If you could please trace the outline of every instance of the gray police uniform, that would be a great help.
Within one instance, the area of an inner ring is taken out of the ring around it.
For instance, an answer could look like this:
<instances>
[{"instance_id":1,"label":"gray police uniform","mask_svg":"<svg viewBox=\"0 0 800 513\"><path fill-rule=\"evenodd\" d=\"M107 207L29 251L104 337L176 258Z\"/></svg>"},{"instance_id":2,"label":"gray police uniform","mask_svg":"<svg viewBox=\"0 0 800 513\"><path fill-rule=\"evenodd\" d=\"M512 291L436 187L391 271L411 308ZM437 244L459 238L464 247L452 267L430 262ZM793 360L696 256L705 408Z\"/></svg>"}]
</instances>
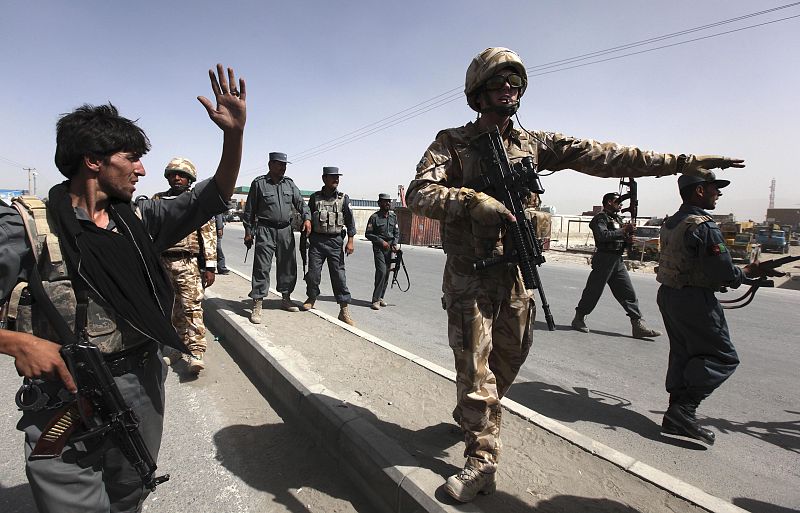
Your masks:
<instances>
[{"instance_id":1,"label":"gray police uniform","mask_svg":"<svg viewBox=\"0 0 800 513\"><path fill-rule=\"evenodd\" d=\"M244 211L244 225L246 232L254 237L255 243L250 298L261 299L267 296L269 289L269 275L274 254L276 258L276 290L282 294L291 294L297 283L297 269L295 241L291 225L292 206L302 215L303 221L310 219L309 211L298 188L290 178L284 176L275 184L267 174L256 178L251 185Z\"/></svg>"},{"instance_id":2,"label":"gray police uniform","mask_svg":"<svg viewBox=\"0 0 800 513\"><path fill-rule=\"evenodd\" d=\"M330 195L326 194L324 188L312 195L309 199L308 207L311 213L312 232L309 238L307 285L307 297L313 300L320 294L319 284L321 280L322 266L327 259L333 291L337 303L350 303L351 296L346 284L344 260L344 236L345 230L348 237L354 237L356 233L354 220L350 206L348 195L336 190Z\"/></svg>"},{"instance_id":3,"label":"gray police uniform","mask_svg":"<svg viewBox=\"0 0 800 513\"><path fill-rule=\"evenodd\" d=\"M621 228L622 220L618 215L604 211L597 214L590 223L590 227L594 235L596 250L592 258L592 270L589 276L576 310L579 315L587 315L592 312L600 298L606 284L610 287L613 295L631 319L640 319L642 316L639 309L638 301L627 270L624 265L622 255L625 249L625 234Z\"/></svg>"},{"instance_id":4,"label":"gray police uniform","mask_svg":"<svg viewBox=\"0 0 800 513\"><path fill-rule=\"evenodd\" d=\"M365 232L366 238L371 241L374 255L375 271L375 277L372 301L374 303L384 298L386 289L388 284L389 274L388 270L392 252L392 246L397 245L400 239L400 233L396 213L390 209L385 216L379 211L372 214L369 218ZM384 250L382 242L388 242L389 247Z\"/></svg>"},{"instance_id":5,"label":"gray police uniform","mask_svg":"<svg viewBox=\"0 0 800 513\"><path fill-rule=\"evenodd\" d=\"M667 219L662 227L659 266L656 279L661 283L657 296L657 302L663 318L670 344L669 362L666 379L666 389L671 395L670 403L686 398L696 403L707 397L733 373L740 361L732 343L723 310L715 295L722 287L737 288L742 282L744 272L734 265L720 230L708 213L701 208L684 204L675 214Z\"/></svg>"},{"instance_id":6,"label":"gray police uniform","mask_svg":"<svg viewBox=\"0 0 800 513\"><path fill-rule=\"evenodd\" d=\"M28 457L54 413L53 407L63 386L60 381L46 381L41 388L52 398L41 410L24 412L16 427L25 433L26 472L38 509L43 512L76 511L95 513L114 511L138 511L149 492L142 484L138 474L110 438L67 443L60 458L30 460ZM123 320L98 296L90 292L87 319L87 336L105 355L123 398L140 419L139 430L153 458L157 460L163 428L165 365L162 360L159 345ZM215 182L210 179L198 183L194 189L169 202L142 199L136 202L142 222L157 248L169 247L195 228L226 208ZM16 284L30 280L33 260L22 220L15 209L0 206L0 302L9 302ZM73 296L68 276L53 273L60 267L51 261L52 250L48 249L41 268L45 290ZM22 294L18 305L16 329L40 335L53 332L49 325L33 315ZM91 223L85 211L75 208L79 223ZM72 315L64 318L72 324L75 317L73 305ZM62 307L66 304L54 297L54 303ZM113 221L105 228L115 230ZM47 335L50 340L58 341L57 336Z\"/></svg>"}]
</instances>

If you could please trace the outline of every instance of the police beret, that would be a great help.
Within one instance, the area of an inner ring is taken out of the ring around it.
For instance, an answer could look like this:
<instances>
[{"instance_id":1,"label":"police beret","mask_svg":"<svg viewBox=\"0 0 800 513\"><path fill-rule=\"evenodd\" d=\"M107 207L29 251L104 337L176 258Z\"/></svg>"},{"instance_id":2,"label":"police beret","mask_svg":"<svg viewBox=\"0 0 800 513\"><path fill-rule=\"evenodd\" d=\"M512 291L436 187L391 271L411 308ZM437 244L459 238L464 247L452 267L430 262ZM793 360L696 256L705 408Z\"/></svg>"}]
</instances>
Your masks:
<instances>
[{"instance_id":1,"label":"police beret","mask_svg":"<svg viewBox=\"0 0 800 513\"><path fill-rule=\"evenodd\" d=\"M727 187L731 182L727 180L717 180L713 172L708 172L705 177L690 175L681 175L678 179L678 186L679 190L683 190L684 188L703 183L714 183L719 188Z\"/></svg>"}]
</instances>

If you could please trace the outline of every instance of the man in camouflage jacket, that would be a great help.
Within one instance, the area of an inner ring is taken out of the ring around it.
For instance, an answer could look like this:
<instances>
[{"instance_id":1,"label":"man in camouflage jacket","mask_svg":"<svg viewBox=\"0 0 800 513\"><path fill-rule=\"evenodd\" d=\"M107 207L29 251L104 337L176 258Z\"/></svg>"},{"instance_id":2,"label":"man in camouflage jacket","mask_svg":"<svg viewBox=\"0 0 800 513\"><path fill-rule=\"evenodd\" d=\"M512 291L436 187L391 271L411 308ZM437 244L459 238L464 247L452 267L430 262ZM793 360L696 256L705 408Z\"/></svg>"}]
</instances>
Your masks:
<instances>
[{"instance_id":1,"label":"man in camouflage jacket","mask_svg":"<svg viewBox=\"0 0 800 513\"><path fill-rule=\"evenodd\" d=\"M500 403L525 360L532 343L532 330L535 312L532 291L526 289L518 268L498 265L477 273L472 266L475 261L507 251L503 244L504 221L513 219L509 211L493 197L464 186L480 176L480 154L469 142L482 132L498 127L509 158L513 164L530 155L539 170L573 169L590 175L604 177L637 176L659 176L683 173L702 175L714 167L743 167L743 161L720 157L664 154L539 131L529 132L514 126L511 119L527 86L526 70L518 54L505 48L489 48L475 57L467 70L465 88L468 105L481 116L464 126L440 131L416 167L416 176L408 188L408 205L414 213L440 220L443 249L447 255L443 279L443 304L448 314L448 340L454 353L457 378L457 404L452 416L464 431L466 464L461 471L447 480L445 490L458 501L469 502L479 493L494 492L498 455L501 446L499 436L501 413ZM533 211L539 199L531 193L527 204ZM542 213L530 212L536 218Z\"/></svg>"},{"instance_id":2,"label":"man in camouflage jacket","mask_svg":"<svg viewBox=\"0 0 800 513\"><path fill-rule=\"evenodd\" d=\"M173 306L172 321L179 335L191 354L188 365L190 373L197 374L205 368L204 354L206 350L206 330L203 318L202 302L205 288L211 286L215 279L217 248L217 242L215 220L212 218L199 229L191 233L183 239L162 253L162 261L170 276L175 294L175 301ZM190 189L197 178L196 166L187 158L175 157L167 164L164 174L170 185L170 190L153 195L154 200L171 200ZM180 356L179 352L166 350L164 358L168 365L174 364Z\"/></svg>"}]
</instances>

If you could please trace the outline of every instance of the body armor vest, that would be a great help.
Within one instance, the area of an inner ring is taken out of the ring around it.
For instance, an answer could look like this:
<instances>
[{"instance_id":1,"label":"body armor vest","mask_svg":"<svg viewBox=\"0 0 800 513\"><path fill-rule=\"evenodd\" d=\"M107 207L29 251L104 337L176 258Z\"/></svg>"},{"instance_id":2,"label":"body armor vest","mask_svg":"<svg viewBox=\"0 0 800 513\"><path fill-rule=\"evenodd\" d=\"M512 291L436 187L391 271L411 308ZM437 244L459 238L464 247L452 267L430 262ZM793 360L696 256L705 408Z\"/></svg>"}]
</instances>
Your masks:
<instances>
[{"instance_id":1,"label":"body armor vest","mask_svg":"<svg viewBox=\"0 0 800 513\"><path fill-rule=\"evenodd\" d=\"M321 234L336 235L341 234L345 227L343 210L344 202L344 193L338 192L332 197L325 198L320 191L314 192L315 206L316 210L312 214L312 226L313 232Z\"/></svg>"},{"instance_id":2,"label":"body armor vest","mask_svg":"<svg viewBox=\"0 0 800 513\"><path fill-rule=\"evenodd\" d=\"M43 288L59 313L66 321L71 330L75 329L75 318L77 305L75 293L60 249L57 231L44 202L32 195L13 199L13 205L21 215L42 281ZM88 295L86 329L87 339L104 353L113 353L140 345L150 339L130 326L127 322L116 317L115 313L96 291L89 288ZM57 334L42 310L32 299L25 282L20 282L14 289L9 300L8 319L14 323L16 331L30 333L38 337L53 341L59 341Z\"/></svg>"},{"instance_id":3,"label":"body armor vest","mask_svg":"<svg viewBox=\"0 0 800 513\"><path fill-rule=\"evenodd\" d=\"M686 250L684 241L686 233L694 230L703 223L714 220L709 216L689 215L673 228L668 228L666 224L668 220L662 225L660 239L660 252L659 263L656 277L657 281L667 286L678 289L689 286L718 290L722 287L722 283L715 283L706 275L701 270L696 256L690 255Z\"/></svg>"}]
</instances>

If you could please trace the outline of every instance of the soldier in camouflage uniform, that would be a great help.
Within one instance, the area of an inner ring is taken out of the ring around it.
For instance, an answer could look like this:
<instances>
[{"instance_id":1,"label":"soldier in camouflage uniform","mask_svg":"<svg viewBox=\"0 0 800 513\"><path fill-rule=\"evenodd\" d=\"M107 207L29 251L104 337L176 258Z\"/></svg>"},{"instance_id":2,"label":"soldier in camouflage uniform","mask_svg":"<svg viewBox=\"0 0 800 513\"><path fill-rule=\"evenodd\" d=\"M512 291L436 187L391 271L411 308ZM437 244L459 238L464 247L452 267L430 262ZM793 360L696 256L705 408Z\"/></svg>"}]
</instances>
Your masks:
<instances>
[{"instance_id":1,"label":"soldier in camouflage uniform","mask_svg":"<svg viewBox=\"0 0 800 513\"><path fill-rule=\"evenodd\" d=\"M511 120L527 87L526 70L518 55L506 48L489 48L474 58L466 73L465 92L469 106L480 115L476 122L439 132L417 166L415 178L408 187L408 205L415 213L440 220L443 248L447 256L443 279L443 304L447 312L449 343L454 353L457 378L457 406L452 414L465 434L465 467L447 480L445 488L457 501L468 502L479 493L494 492L498 456L501 446L499 435L501 414L500 401L514 380L531 347L534 316L533 291L525 289L518 267L498 265L477 273L472 266L476 260L504 253L504 221L513 219L509 211L493 197L464 186L481 175L480 156L470 141L482 132L498 127L510 160L514 163L531 156L539 170L572 169L599 177L656 176L683 173L704 175L707 168L741 166L742 161L720 157L664 154L539 131L531 132L514 126ZM528 203L531 216L539 218L541 213L533 211L539 200L532 194Z\"/></svg>"},{"instance_id":2,"label":"soldier in camouflage uniform","mask_svg":"<svg viewBox=\"0 0 800 513\"><path fill-rule=\"evenodd\" d=\"M204 289L214 284L216 267L217 243L215 220L212 218L199 229L162 253L162 260L171 278L175 295L175 301L173 308L172 322L182 340L191 353L189 360L189 371L194 374L199 374L205 367L204 354L206 350L206 330L203 318L202 301L204 297ZM154 200L171 200L189 190L197 178L196 167L189 159L177 157L170 160L165 169L164 175L170 186L170 190L153 195ZM165 350L164 360L169 365L174 364L181 355L176 351Z\"/></svg>"},{"instance_id":3,"label":"soldier in camouflage uniform","mask_svg":"<svg viewBox=\"0 0 800 513\"><path fill-rule=\"evenodd\" d=\"M85 338L100 349L123 399L139 419L138 429L146 446L156 463L162 438L166 368L160 354L162 343L186 351L170 321L173 297L169 279L160 263L160 253L225 209L235 187L241 159L246 110L244 81L235 79L233 69L220 66L209 72L216 105L203 96L199 98L212 121L224 132L222 152L216 174L172 201L132 200L136 184L145 173L140 157L151 148L145 134L134 122L119 115L114 105L85 105L58 120L55 164L68 180L50 189L48 203L22 210L0 207L0 303L9 305L15 316L0 332L0 353L13 356L18 372L46 394L44 404L28 405L16 427L24 433L26 472L37 507L41 512L139 512L150 491L112 436L99 435L80 441L71 435L81 434L79 422L65 418L62 399L69 405L78 388L60 353L61 344L68 342L57 335L45 307L47 300L73 331L78 327L78 313L84 312ZM49 440L51 435L65 444L56 458L29 458L41 440ZM45 296L27 295L28 286L36 277L37 269ZM55 422L77 427L78 431L53 429Z\"/></svg>"},{"instance_id":4,"label":"soldier in camouflage uniform","mask_svg":"<svg viewBox=\"0 0 800 513\"><path fill-rule=\"evenodd\" d=\"M380 210L372 214L368 220L365 232L365 237L372 242L373 248L375 268L375 277L371 308L377 310L388 305L383 301L389 278L389 269L392 252L399 248L400 234L396 213L391 210L391 198L389 194L381 193L378 200Z\"/></svg>"}]
</instances>

